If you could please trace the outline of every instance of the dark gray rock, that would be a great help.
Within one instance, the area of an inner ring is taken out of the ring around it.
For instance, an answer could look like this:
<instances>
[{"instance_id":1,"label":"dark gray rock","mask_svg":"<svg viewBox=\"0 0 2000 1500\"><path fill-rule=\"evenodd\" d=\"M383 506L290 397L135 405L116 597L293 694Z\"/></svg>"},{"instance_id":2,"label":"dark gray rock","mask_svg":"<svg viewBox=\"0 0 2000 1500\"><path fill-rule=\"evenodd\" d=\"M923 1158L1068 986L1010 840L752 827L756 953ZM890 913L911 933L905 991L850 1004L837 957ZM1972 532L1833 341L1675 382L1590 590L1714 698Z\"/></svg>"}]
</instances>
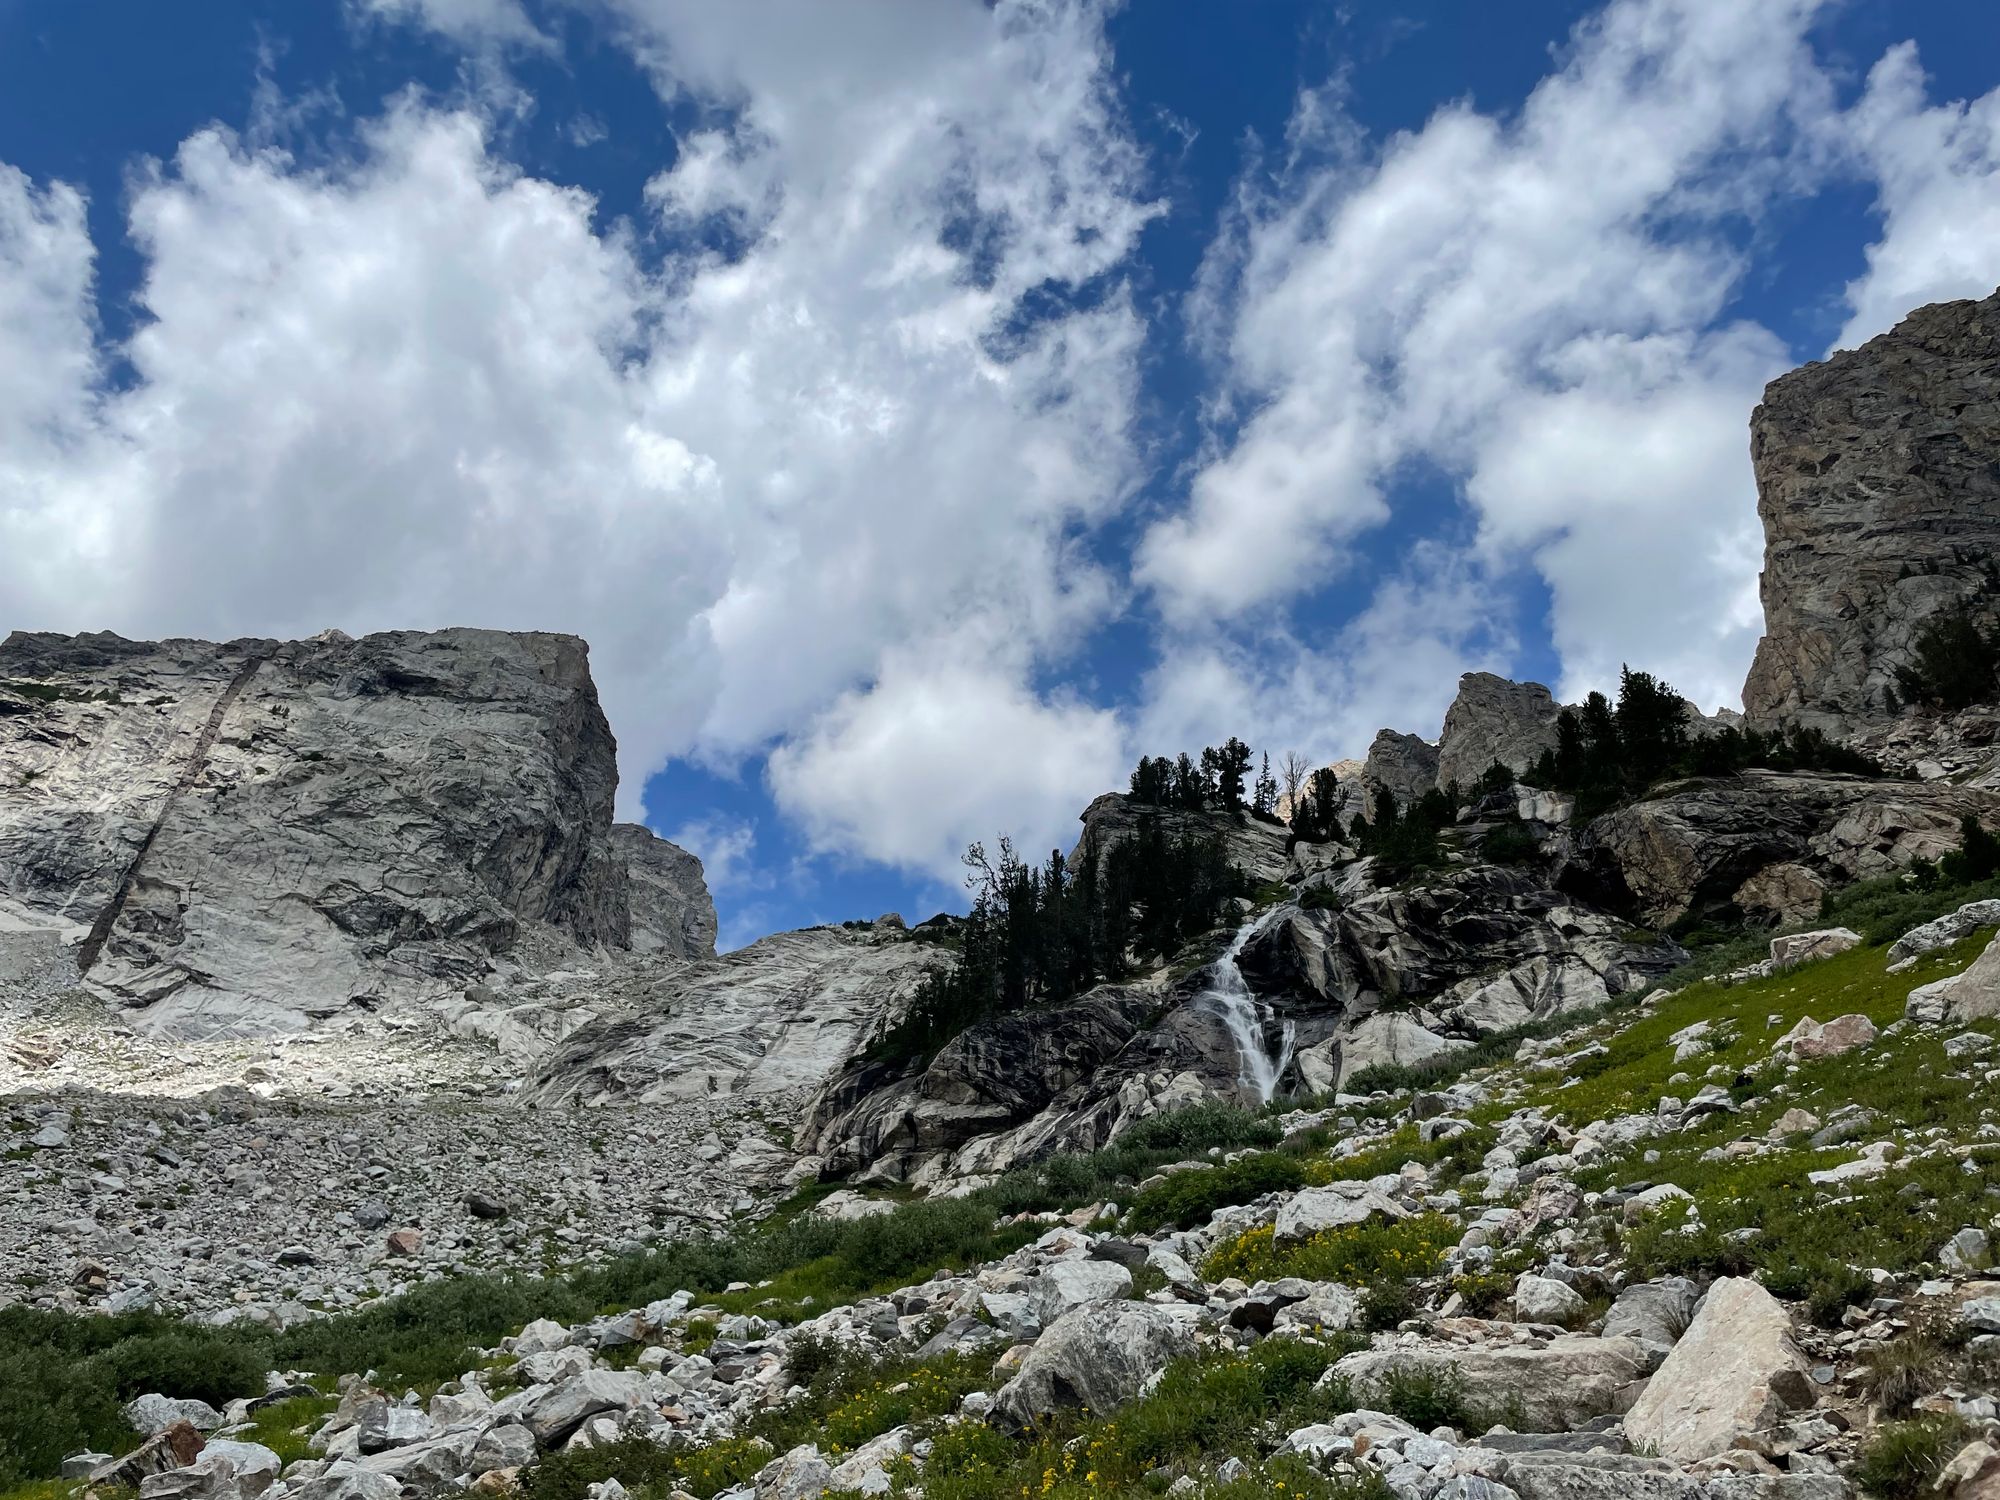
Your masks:
<instances>
[{"instance_id":1,"label":"dark gray rock","mask_svg":"<svg viewBox=\"0 0 2000 1500\"><path fill-rule=\"evenodd\" d=\"M1842 736L1885 718L1883 698L1926 621L1972 598L1990 625L1994 601L1984 569L2000 549L2000 293L1984 300L1941 303L1918 309L1888 334L1772 381L1752 419L1752 451L1767 547L1761 588L1767 629L1744 689L1745 713L1759 726L1798 723Z\"/></svg>"}]
</instances>

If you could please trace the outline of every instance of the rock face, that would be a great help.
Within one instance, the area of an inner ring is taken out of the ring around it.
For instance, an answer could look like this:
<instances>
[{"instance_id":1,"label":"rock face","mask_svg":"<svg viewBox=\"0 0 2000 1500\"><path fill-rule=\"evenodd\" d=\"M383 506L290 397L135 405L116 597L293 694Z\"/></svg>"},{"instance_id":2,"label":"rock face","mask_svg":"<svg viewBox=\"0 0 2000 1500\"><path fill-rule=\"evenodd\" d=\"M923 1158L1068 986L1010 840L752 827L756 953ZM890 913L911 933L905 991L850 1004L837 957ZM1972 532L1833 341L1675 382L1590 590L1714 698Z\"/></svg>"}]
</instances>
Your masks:
<instances>
[{"instance_id":1,"label":"rock face","mask_svg":"<svg viewBox=\"0 0 2000 1500\"><path fill-rule=\"evenodd\" d=\"M1386 789L1393 793L1399 806L1406 809L1439 784L1439 749L1419 736L1383 729L1376 736L1369 749L1361 778L1371 816L1373 799L1378 790Z\"/></svg>"},{"instance_id":2,"label":"rock face","mask_svg":"<svg viewBox=\"0 0 2000 1500\"><path fill-rule=\"evenodd\" d=\"M1558 882L1564 888L1655 925L1668 925L1693 910L1722 909L1757 874L1776 864L1799 868L1834 883L1892 873L1919 859L1931 860L1959 846L1961 820L1968 815L2000 827L2000 795L1981 789L1820 773L1753 772L1689 783L1597 818L1580 832Z\"/></svg>"},{"instance_id":3,"label":"rock face","mask_svg":"<svg viewBox=\"0 0 2000 1500\"><path fill-rule=\"evenodd\" d=\"M655 835L638 824L614 824L610 833L612 848L626 868L630 916L629 944L633 952L688 959L714 958L718 925L713 903L706 885L701 861L695 855Z\"/></svg>"},{"instance_id":4,"label":"rock face","mask_svg":"<svg viewBox=\"0 0 2000 1500\"><path fill-rule=\"evenodd\" d=\"M1562 708L1541 683L1511 681L1490 673L1476 672L1462 675L1457 695L1446 714L1438 750L1437 781L1441 785L1454 782L1469 789L1496 760L1518 773L1526 770L1546 750L1553 750L1557 742L1556 722Z\"/></svg>"},{"instance_id":5,"label":"rock face","mask_svg":"<svg viewBox=\"0 0 2000 1500\"><path fill-rule=\"evenodd\" d=\"M775 934L719 958L642 976L595 1017L576 1027L540 1064L526 1091L529 1098L544 1105L647 1103L733 1094L766 1094L817 1087L861 1053L906 1008L926 974L952 961L943 949L907 938L900 930L822 927Z\"/></svg>"},{"instance_id":6,"label":"rock face","mask_svg":"<svg viewBox=\"0 0 2000 1500\"><path fill-rule=\"evenodd\" d=\"M1626 1432L1633 1444L1683 1464L1713 1457L1769 1434L1792 1408L1811 1405L1813 1398L1807 1362L1794 1340L1790 1320L1783 1307L1758 1284L1746 1278L1720 1278L1711 1287L1693 1321L1626 1416Z\"/></svg>"},{"instance_id":7,"label":"rock face","mask_svg":"<svg viewBox=\"0 0 2000 1500\"><path fill-rule=\"evenodd\" d=\"M1917 310L1888 334L1772 381L1752 419L1752 454L1767 545L1762 590L1766 629L1743 693L1746 713L1759 726L1799 722L1840 736L1886 717L1883 696L1926 621L1974 597L1989 624L1995 603L1985 570L2000 547L2000 293L1981 301L1944 302Z\"/></svg>"},{"instance_id":8,"label":"rock face","mask_svg":"<svg viewBox=\"0 0 2000 1500\"><path fill-rule=\"evenodd\" d=\"M1254 884L1280 880L1286 872L1288 831L1281 826L1246 817L1240 821L1218 813L1143 805L1120 793L1108 793L1095 798L1080 816L1085 829L1069 857L1073 867L1087 842L1095 841L1100 857L1135 834L1142 818L1156 818L1165 833L1174 838L1186 832L1221 838L1227 860Z\"/></svg>"},{"instance_id":9,"label":"rock face","mask_svg":"<svg viewBox=\"0 0 2000 1500\"><path fill-rule=\"evenodd\" d=\"M219 1035L292 1030L342 1010L455 991L516 951L626 948L632 932L629 866L662 864L642 829L611 838L616 746L598 703L582 641L561 635L455 630L299 641L134 642L111 636L12 635L0 647L0 779L14 789L0 806L0 881L21 920L82 932L77 964L94 987L146 1013L141 1024L169 1035ZM642 903L648 937L667 924L662 884Z\"/></svg>"}]
</instances>

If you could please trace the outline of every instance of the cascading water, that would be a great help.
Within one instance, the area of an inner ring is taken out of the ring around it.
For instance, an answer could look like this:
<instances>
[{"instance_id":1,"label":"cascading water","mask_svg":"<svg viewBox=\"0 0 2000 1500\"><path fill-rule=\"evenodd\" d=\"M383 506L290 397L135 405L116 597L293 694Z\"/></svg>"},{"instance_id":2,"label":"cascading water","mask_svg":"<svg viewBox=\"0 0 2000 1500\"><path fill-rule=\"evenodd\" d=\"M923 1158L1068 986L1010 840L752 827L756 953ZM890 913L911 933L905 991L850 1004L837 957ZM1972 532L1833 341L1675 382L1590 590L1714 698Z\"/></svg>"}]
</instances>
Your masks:
<instances>
[{"instance_id":1,"label":"cascading water","mask_svg":"<svg viewBox=\"0 0 2000 1500\"><path fill-rule=\"evenodd\" d=\"M1279 1044L1275 1051L1270 1047L1266 1027L1266 1008L1254 999L1237 960L1248 942L1279 913L1276 908L1242 927L1210 971L1209 985L1195 1003L1209 1005L1223 1021L1238 1051L1240 1084L1256 1089L1260 1102L1269 1103L1293 1054L1296 1026L1288 1019L1282 1025Z\"/></svg>"}]
</instances>

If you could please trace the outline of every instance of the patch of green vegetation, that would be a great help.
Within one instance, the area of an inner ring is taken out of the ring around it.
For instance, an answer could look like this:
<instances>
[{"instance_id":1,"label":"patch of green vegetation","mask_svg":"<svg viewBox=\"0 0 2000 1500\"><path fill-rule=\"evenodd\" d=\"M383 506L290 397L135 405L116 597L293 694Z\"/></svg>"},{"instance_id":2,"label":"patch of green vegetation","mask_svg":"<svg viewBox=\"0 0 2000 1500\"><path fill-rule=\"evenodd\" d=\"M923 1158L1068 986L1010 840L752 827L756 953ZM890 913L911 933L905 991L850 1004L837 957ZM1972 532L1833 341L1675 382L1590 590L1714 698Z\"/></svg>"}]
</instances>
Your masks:
<instances>
[{"instance_id":1,"label":"patch of green vegetation","mask_svg":"<svg viewBox=\"0 0 2000 1500\"><path fill-rule=\"evenodd\" d=\"M1240 1355L1214 1354L1175 1361L1150 1393L1103 1417L1067 1413L1024 1440L1012 1440L982 1423L965 1423L940 1429L920 1481L927 1500L1016 1500L1024 1493L1056 1499L1153 1496L1180 1474L1203 1475L1218 1455L1253 1451L1264 1430L1289 1430L1348 1410L1347 1391L1337 1382L1321 1387L1318 1380L1352 1344L1273 1338ZM1260 1466L1233 1487L1212 1487L1202 1493L1240 1497L1280 1494L1312 1500L1388 1500L1389 1491L1374 1477L1348 1482L1326 1480L1301 1463L1280 1461Z\"/></svg>"},{"instance_id":2,"label":"patch of green vegetation","mask_svg":"<svg viewBox=\"0 0 2000 1500\"><path fill-rule=\"evenodd\" d=\"M1127 1214L1127 1223L1140 1233L1170 1226L1190 1228L1200 1225L1218 1208L1249 1202L1267 1193L1300 1188L1306 1184L1306 1170L1296 1157L1278 1152L1255 1153L1219 1167L1178 1171L1138 1195Z\"/></svg>"},{"instance_id":3,"label":"patch of green vegetation","mask_svg":"<svg viewBox=\"0 0 2000 1500\"><path fill-rule=\"evenodd\" d=\"M1206 1260L1204 1274L1212 1281L1235 1275L1248 1282L1294 1276L1364 1287L1430 1275L1438 1269L1444 1251L1458 1241L1461 1231L1456 1222L1442 1215L1426 1214L1395 1222L1382 1222L1325 1230L1304 1239L1280 1245L1271 1226L1254 1227L1219 1245Z\"/></svg>"},{"instance_id":4,"label":"patch of green vegetation","mask_svg":"<svg viewBox=\"0 0 2000 1500\"><path fill-rule=\"evenodd\" d=\"M1961 1417L1932 1415L1905 1422L1888 1422L1877 1428L1863 1450L1854 1473L1866 1492L1887 1500L1911 1500L1930 1493L1937 1474L1974 1432Z\"/></svg>"},{"instance_id":5,"label":"patch of green vegetation","mask_svg":"<svg viewBox=\"0 0 2000 1500\"><path fill-rule=\"evenodd\" d=\"M320 1423L339 1404L335 1397L298 1396L264 1405L253 1412L249 1430L239 1435L239 1440L260 1444L272 1450L286 1464L310 1456L309 1439Z\"/></svg>"}]
</instances>

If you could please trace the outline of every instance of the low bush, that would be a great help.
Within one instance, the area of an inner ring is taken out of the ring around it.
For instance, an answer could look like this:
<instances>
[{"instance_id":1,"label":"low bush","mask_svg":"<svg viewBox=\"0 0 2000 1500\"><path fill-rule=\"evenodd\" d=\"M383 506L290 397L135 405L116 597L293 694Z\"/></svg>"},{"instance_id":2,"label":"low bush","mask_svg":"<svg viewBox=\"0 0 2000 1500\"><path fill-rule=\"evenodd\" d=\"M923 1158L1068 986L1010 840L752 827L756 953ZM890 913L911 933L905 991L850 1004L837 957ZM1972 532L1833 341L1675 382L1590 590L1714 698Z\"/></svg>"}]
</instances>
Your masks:
<instances>
[{"instance_id":1,"label":"low bush","mask_svg":"<svg viewBox=\"0 0 2000 1500\"><path fill-rule=\"evenodd\" d=\"M1306 1181L1305 1168L1295 1156L1272 1152L1248 1156L1223 1166L1174 1172L1136 1197L1128 1213L1128 1223L1141 1233L1168 1226L1191 1228L1204 1223L1217 1208L1249 1202L1268 1193L1302 1187Z\"/></svg>"},{"instance_id":2,"label":"low bush","mask_svg":"<svg viewBox=\"0 0 2000 1500\"><path fill-rule=\"evenodd\" d=\"M1890 1422L1879 1425L1863 1449L1854 1474L1868 1493L1890 1500L1910 1500L1930 1493L1938 1472L1972 1435L1970 1424L1955 1416L1933 1416L1902 1422Z\"/></svg>"},{"instance_id":3,"label":"low bush","mask_svg":"<svg viewBox=\"0 0 2000 1500\"><path fill-rule=\"evenodd\" d=\"M1328 1230L1286 1245L1277 1244L1272 1226L1253 1228L1218 1246L1207 1260L1205 1273L1211 1281L1234 1275L1251 1282L1289 1276L1341 1282L1365 1288L1435 1273L1445 1250L1458 1241L1460 1230L1456 1222L1442 1215L1426 1214L1395 1222L1372 1223Z\"/></svg>"}]
</instances>

